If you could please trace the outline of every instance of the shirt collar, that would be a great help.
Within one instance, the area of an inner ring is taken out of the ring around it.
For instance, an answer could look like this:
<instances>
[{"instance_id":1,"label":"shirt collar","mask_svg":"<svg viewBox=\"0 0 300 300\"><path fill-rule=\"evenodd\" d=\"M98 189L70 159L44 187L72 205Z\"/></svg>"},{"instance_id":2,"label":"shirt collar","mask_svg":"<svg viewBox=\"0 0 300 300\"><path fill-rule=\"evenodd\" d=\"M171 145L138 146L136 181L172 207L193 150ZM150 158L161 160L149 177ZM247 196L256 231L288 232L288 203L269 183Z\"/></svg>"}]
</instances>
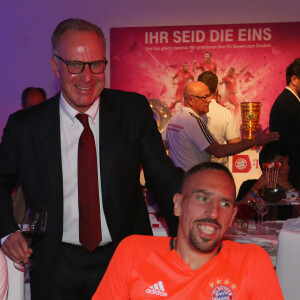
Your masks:
<instances>
[{"instance_id":1,"label":"shirt collar","mask_svg":"<svg viewBox=\"0 0 300 300\"><path fill-rule=\"evenodd\" d=\"M299 102L300 100L300 99L297 95L292 89L287 86L286 89L287 89L295 95L295 96L298 100Z\"/></svg>"},{"instance_id":2,"label":"shirt collar","mask_svg":"<svg viewBox=\"0 0 300 300\"><path fill-rule=\"evenodd\" d=\"M76 116L79 112L77 110L70 106L69 102L68 104L61 92L60 97L60 107L70 121L70 122L74 123L74 120ZM93 121L95 120L98 110L100 102L100 97L97 99L96 99L92 106L84 113L90 116Z\"/></svg>"},{"instance_id":3,"label":"shirt collar","mask_svg":"<svg viewBox=\"0 0 300 300\"><path fill-rule=\"evenodd\" d=\"M198 117L203 118L197 114L192 108L184 106L182 106L181 109L181 111L190 112L194 114Z\"/></svg>"}]
</instances>

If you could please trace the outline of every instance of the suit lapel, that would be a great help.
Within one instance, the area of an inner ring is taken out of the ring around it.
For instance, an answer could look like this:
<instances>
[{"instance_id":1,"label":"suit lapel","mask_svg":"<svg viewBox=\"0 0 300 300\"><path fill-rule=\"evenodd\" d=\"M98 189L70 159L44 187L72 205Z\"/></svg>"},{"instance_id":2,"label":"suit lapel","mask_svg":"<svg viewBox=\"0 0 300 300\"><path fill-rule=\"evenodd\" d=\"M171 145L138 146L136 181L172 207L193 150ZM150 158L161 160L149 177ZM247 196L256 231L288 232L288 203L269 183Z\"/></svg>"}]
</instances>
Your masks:
<instances>
[{"instance_id":1,"label":"suit lapel","mask_svg":"<svg viewBox=\"0 0 300 300\"><path fill-rule=\"evenodd\" d=\"M45 106L45 110L41 114L40 125L38 128L41 148L44 156L44 160L46 165L46 171L48 175L49 179L50 190L53 192L53 199L55 199L56 211L59 214L58 219L61 223L63 219L63 186L62 171L61 154L60 131L59 103L59 94L51 99L47 100L47 106ZM62 223L58 225L62 225Z\"/></svg>"},{"instance_id":2,"label":"suit lapel","mask_svg":"<svg viewBox=\"0 0 300 300\"><path fill-rule=\"evenodd\" d=\"M110 174L114 170L111 170L111 159L113 159L113 152L117 145L120 132L120 122L121 118L120 114L120 110L117 109L117 106L111 94L107 89L104 89L101 94L100 99L100 138L99 137L100 145L100 167L102 187L103 202L108 191L108 186L113 183L110 182L111 178Z\"/></svg>"},{"instance_id":3,"label":"suit lapel","mask_svg":"<svg viewBox=\"0 0 300 300\"><path fill-rule=\"evenodd\" d=\"M119 127L121 118L120 111L115 103L111 93L107 93L109 92L105 88L101 94L100 103L100 149L102 153L110 152L117 144L119 140L119 136L120 132Z\"/></svg>"}]
</instances>

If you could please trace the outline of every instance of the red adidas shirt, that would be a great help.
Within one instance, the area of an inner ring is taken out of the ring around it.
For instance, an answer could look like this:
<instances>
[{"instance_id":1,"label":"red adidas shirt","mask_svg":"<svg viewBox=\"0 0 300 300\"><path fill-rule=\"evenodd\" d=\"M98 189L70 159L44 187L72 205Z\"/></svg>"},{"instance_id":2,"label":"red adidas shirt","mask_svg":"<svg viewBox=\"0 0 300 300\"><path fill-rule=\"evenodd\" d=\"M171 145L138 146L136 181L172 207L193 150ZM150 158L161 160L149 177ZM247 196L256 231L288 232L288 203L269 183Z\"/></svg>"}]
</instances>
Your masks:
<instances>
[{"instance_id":1,"label":"red adidas shirt","mask_svg":"<svg viewBox=\"0 0 300 300\"><path fill-rule=\"evenodd\" d=\"M92 300L125 300L160 299L185 300L204 299L245 299L278 300L284 299L271 261L267 253L257 245L251 244L240 244L230 241L223 241L222 249L216 256L196 271L192 270L181 258L175 250L170 251L170 238L164 237L134 236L127 237L122 241L117 249L103 278Z\"/></svg>"}]
</instances>

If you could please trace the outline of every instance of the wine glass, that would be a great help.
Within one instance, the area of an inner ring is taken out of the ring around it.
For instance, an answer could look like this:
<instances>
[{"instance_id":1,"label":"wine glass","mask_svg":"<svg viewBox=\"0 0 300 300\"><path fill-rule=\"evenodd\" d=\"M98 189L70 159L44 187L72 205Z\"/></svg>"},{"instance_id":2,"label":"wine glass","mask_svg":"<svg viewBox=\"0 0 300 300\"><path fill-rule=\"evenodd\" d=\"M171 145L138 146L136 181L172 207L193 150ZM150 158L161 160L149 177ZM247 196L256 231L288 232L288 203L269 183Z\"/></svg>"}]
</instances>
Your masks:
<instances>
[{"instance_id":1,"label":"wine glass","mask_svg":"<svg viewBox=\"0 0 300 300\"><path fill-rule=\"evenodd\" d=\"M28 209L20 227L22 234L30 245L35 242L42 238L45 232L46 228L47 216L47 212L45 208L40 205L35 205L37 206L32 206ZM22 261L19 263L14 263L15 268L23 272L32 270L35 266L34 262L29 258L27 264Z\"/></svg>"},{"instance_id":2,"label":"wine glass","mask_svg":"<svg viewBox=\"0 0 300 300\"><path fill-rule=\"evenodd\" d=\"M257 233L263 234L263 217L268 213L269 209L265 202L261 197L258 197L253 200L254 207L258 215L257 229Z\"/></svg>"}]
</instances>

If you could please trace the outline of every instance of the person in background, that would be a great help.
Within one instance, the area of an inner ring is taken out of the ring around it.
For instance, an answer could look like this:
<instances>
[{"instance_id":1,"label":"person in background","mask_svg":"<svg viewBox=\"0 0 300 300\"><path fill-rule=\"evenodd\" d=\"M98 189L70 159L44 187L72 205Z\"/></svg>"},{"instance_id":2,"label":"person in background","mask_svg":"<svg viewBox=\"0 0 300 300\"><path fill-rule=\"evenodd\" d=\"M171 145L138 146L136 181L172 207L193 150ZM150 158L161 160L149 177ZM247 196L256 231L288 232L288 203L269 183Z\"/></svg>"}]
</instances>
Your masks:
<instances>
[{"instance_id":1,"label":"person in background","mask_svg":"<svg viewBox=\"0 0 300 300\"><path fill-rule=\"evenodd\" d=\"M300 58L296 58L286 69L286 87L274 102L270 112L270 130L278 131L281 137L280 139L281 143L287 147L289 158L290 171L289 176L289 180L297 190L300 190L300 113Z\"/></svg>"},{"instance_id":2,"label":"person in background","mask_svg":"<svg viewBox=\"0 0 300 300\"><path fill-rule=\"evenodd\" d=\"M204 122L207 122L207 126L209 130L214 136L219 144L223 144L225 143L229 144L241 142L240 134L233 115L230 111L218 103L216 99L218 98L218 77L214 72L210 71L205 71L199 75L197 80L204 83L208 86L211 96L211 101L209 105L209 110L206 114L202 115ZM212 156L211 160L221 163L228 166L228 157L216 158Z\"/></svg>"},{"instance_id":3,"label":"person in background","mask_svg":"<svg viewBox=\"0 0 300 300\"><path fill-rule=\"evenodd\" d=\"M22 92L21 101L22 108L26 108L31 107L38 104L43 102L46 101L47 97L46 91L42 88L36 87L28 87Z\"/></svg>"},{"instance_id":4,"label":"person in background","mask_svg":"<svg viewBox=\"0 0 300 300\"><path fill-rule=\"evenodd\" d=\"M180 193L174 194L174 214L179 217L177 238L140 236L136 235L128 237L122 241L117 249L105 274L92 300L108 299L113 300L145 299L159 298L188 300L193 299L252 299L279 300L284 298L271 260L267 252L257 245L253 244L243 244L223 239L228 228L232 225L237 209L235 202L235 184L231 173L225 166L212 162L195 165L184 177Z\"/></svg>"},{"instance_id":5,"label":"person in background","mask_svg":"<svg viewBox=\"0 0 300 300\"><path fill-rule=\"evenodd\" d=\"M225 105L227 101L231 103L234 107L234 113L235 117L238 114L239 110L239 100L237 95L238 91L238 78L240 75L246 68L250 63L248 62L244 67L237 72L235 72L235 68L233 67L230 68L226 76L223 77L221 83L220 81L220 85L225 84L225 92L223 96L222 94L222 105Z\"/></svg>"},{"instance_id":6,"label":"person in background","mask_svg":"<svg viewBox=\"0 0 300 300\"><path fill-rule=\"evenodd\" d=\"M181 168L185 171L202 162L210 161L211 154L218 158L239 153L255 146L264 146L267 142L279 140L279 136L277 132L266 133L267 128L260 132L252 139L242 141L238 143L230 144L219 144L209 130L202 118L202 115L208 113L211 100L211 96L208 87L203 82L195 81L187 85L184 92L185 105L179 112L172 116L162 134L168 145L170 152L170 156L176 166Z\"/></svg>"},{"instance_id":7,"label":"person in background","mask_svg":"<svg viewBox=\"0 0 300 300\"><path fill-rule=\"evenodd\" d=\"M174 109L175 105L183 100L183 97L184 89L187 83L194 80L194 76L189 72L188 67L188 63L186 62L182 65L182 69L177 71L175 75L172 77L172 81L174 85L177 85L176 93L175 97L175 101L173 101L169 107L170 109Z\"/></svg>"},{"instance_id":8,"label":"person in background","mask_svg":"<svg viewBox=\"0 0 300 300\"><path fill-rule=\"evenodd\" d=\"M23 90L21 97L21 105L23 109L31 107L46 101L47 97L46 91L42 88L36 87L28 87ZM26 211L26 204L24 196L22 187L19 182L18 182L14 190L12 198L13 202L13 210L14 218L18 224L21 224L25 215Z\"/></svg>"},{"instance_id":9,"label":"person in background","mask_svg":"<svg viewBox=\"0 0 300 300\"><path fill-rule=\"evenodd\" d=\"M284 190L289 190L294 189L293 185L289 181L289 173L290 169L289 164L289 158L287 150L277 142L275 143L270 143L264 146L259 154L259 164L262 171L262 175L257 179L251 179L244 181L240 187L237 197L237 202L239 203L250 204L253 197L259 197L266 188L268 184L268 180L265 167L263 167L265 163L277 162L281 164L278 173L277 183L276 188ZM288 207L280 206L277 213L277 220L284 220L293 217L293 212L292 207ZM238 212L238 217L243 218L243 215L248 213L245 208L240 212Z\"/></svg>"},{"instance_id":10,"label":"person in background","mask_svg":"<svg viewBox=\"0 0 300 300\"><path fill-rule=\"evenodd\" d=\"M179 188L179 181L175 167L165 151L150 105L145 97L135 93L105 89L105 69L108 62L105 57L105 40L102 30L96 25L81 19L67 19L58 24L52 35L52 50L51 65L62 90L52 98L36 106L16 112L10 116L5 127L0 148L0 236L2 240L2 251L15 262L26 262L31 255L36 267L30 272L31 300L76 299L85 300L91 298L97 287L119 242L125 237L132 234L153 234L140 183L140 171L142 166L149 191L153 194L166 221L171 234L177 231L176 219L172 212L172 198ZM18 179L22 185L27 206L40 203L47 211L47 228L43 238L29 246L13 217L11 201L11 192Z\"/></svg>"},{"instance_id":11,"label":"person in background","mask_svg":"<svg viewBox=\"0 0 300 300\"><path fill-rule=\"evenodd\" d=\"M193 65L193 72L194 72L199 69L200 69L201 72L207 71L211 71L215 73L217 72L217 64L211 59L212 55L212 53L208 51L206 51L204 55L204 61L197 65L197 60L194 60Z\"/></svg>"}]
</instances>

